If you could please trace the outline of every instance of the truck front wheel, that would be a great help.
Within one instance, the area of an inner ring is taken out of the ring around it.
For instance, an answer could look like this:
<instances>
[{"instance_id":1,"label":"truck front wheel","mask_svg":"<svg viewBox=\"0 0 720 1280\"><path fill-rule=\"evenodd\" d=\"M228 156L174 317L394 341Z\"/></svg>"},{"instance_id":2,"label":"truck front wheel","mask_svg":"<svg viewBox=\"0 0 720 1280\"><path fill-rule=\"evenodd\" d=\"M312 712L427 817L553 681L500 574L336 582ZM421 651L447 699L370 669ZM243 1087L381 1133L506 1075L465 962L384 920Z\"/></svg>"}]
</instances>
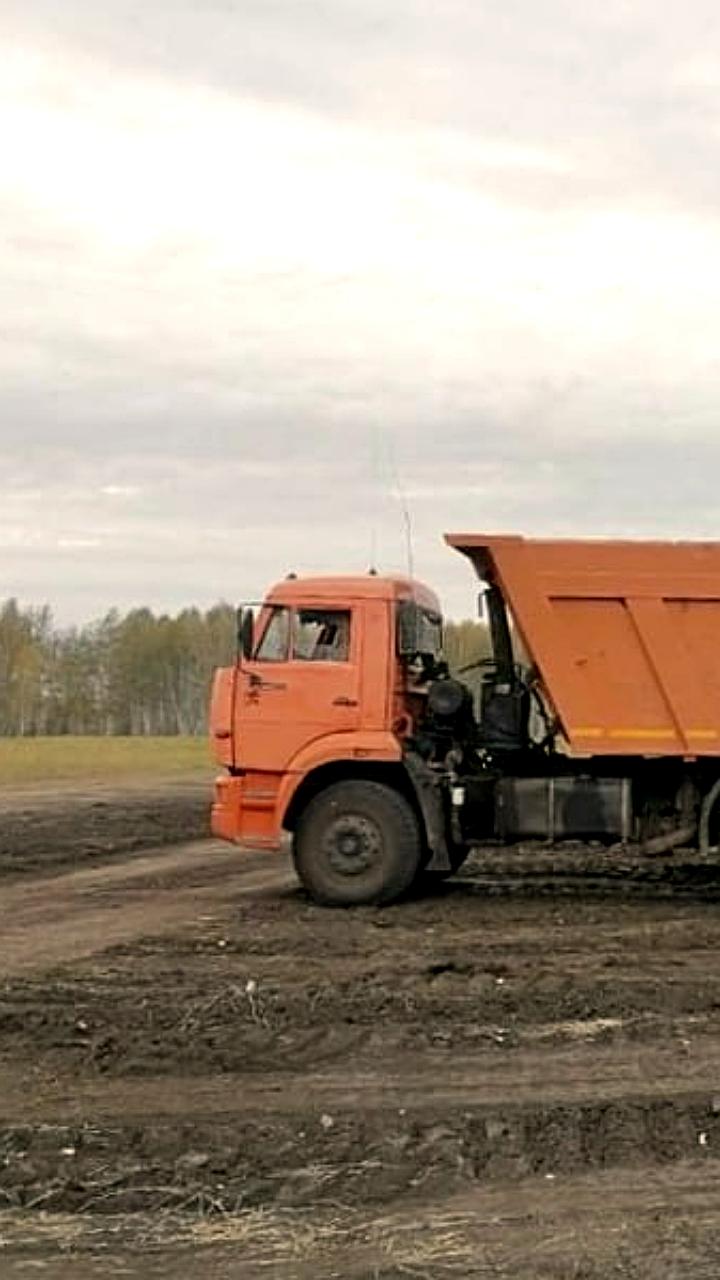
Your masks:
<instances>
[{"instance_id":1,"label":"truck front wheel","mask_svg":"<svg viewBox=\"0 0 720 1280\"><path fill-rule=\"evenodd\" d=\"M322 905L347 906L388 903L401 896L411 885L417 873L423 851L418 819L411 805L399 792L381 783L363 780L348 780L333 784L312 799L300 817L295 834L293 851L296 870L301 882L313 899Z\"/></svg>"}]
</instances>

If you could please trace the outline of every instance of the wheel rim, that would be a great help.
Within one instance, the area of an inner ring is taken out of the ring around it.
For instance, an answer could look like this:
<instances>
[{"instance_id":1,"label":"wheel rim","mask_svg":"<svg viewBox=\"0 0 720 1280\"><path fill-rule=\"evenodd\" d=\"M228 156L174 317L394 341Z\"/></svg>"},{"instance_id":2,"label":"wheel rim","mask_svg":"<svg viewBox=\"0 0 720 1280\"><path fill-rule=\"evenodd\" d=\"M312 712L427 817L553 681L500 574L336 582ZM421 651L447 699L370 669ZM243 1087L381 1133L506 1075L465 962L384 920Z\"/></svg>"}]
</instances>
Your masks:
<instances>
[{"instance_id":1,"label":"wheel rim","mask_svg":"<svg viewBox=\"0 0 720 1280\"><path fill-rule=\"evenodd\" d=\"M377 825L370 819L361 815L345 814L336 819L327 829L322 844L323 851L333 872L342 877L356 877L368 873L381 861L383 849L382 837Z\"/></svg>"}]
</instances>

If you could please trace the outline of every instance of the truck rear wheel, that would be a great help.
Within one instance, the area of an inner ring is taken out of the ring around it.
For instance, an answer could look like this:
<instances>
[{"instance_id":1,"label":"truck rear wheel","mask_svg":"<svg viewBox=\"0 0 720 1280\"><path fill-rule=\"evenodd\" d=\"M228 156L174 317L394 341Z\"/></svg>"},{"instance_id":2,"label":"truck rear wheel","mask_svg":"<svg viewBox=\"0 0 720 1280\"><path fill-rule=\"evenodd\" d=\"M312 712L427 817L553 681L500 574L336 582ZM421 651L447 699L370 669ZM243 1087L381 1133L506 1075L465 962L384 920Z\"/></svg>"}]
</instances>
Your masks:
<instances>
[{"instance_id":1,"label":"truck rear wheel","mask_svg":"<svg viewBox=\"0 0 720 1280\"><path fill-rule=\"evenodd\" d=\"M335 783L320 793L310 802L298 821L293 850L295 865L300 880L314 900L323 905L342 906L389 903L403 894L414 881L422 856L422 844L417 816L408 801L394 789L374 781L349 780Z\"/></svg>"}]
</instances>

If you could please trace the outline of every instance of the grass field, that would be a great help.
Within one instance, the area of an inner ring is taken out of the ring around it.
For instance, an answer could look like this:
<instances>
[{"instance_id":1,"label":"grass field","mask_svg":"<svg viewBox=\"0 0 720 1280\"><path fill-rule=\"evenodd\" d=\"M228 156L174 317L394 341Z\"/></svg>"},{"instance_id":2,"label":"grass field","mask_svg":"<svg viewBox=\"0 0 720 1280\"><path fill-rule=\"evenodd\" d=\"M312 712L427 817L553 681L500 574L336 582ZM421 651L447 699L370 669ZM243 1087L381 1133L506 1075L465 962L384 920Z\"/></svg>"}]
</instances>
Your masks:
<instances>
[{"instance_id":1,"label":"grass field","mask_svg":"<svg viewBox=\"0 0 720 1280\"><path fill-rule=\"evenodd\" d=\"M214 770L206 737L69 737L0 738L0 787L48 781L121 780L190 775L200 778L211 776Z\"/></svg>"}]
</instances>

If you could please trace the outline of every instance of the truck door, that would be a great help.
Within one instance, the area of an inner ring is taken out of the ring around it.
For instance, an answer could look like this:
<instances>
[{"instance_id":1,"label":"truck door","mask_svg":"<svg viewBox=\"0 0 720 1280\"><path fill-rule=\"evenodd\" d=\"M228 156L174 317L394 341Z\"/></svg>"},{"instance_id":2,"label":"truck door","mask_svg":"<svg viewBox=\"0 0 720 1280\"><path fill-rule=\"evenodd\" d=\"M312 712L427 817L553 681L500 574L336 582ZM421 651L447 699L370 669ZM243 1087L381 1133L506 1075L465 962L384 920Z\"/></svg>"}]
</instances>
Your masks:
<instances>
[{"instance_id":1,"label":"truck door","mask_svg":"<svg viewBox=\"0 0 720 1280\"><path fill-rule=\"evenodd\" d=\"M308 744L328 734L355 730L360 724L360 631L356 612L347 607L321 605L302 607L273 606L266 616L253 660L245 663L238 675L236 702L236 764L245 770L284 772L295 755Z\"/></svg>"}]
</instances>

